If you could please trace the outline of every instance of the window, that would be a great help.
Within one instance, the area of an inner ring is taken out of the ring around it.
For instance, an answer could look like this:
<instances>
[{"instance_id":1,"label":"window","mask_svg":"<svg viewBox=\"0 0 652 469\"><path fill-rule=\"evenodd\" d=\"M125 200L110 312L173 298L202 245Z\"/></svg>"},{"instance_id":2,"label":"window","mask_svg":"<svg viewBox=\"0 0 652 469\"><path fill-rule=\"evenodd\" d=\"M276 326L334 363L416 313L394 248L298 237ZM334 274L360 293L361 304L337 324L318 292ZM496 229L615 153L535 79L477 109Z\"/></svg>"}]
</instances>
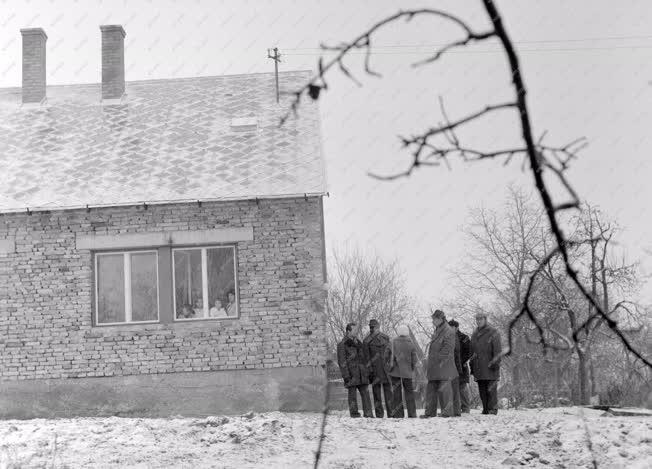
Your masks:
<instances>
[{"instance_id":1,"label":"window","mask_svg":"<svg viewBox=\"0 0 652 469\"><path fill-rule=\"evenodd\" d=\"M173 250L174 311L176 320L238 317L238 309L236 279L235 248L231 246L221 247L184 248Z\"/></svg>"},{"instance_id":2,"label":"window","mask_svg":"<svg viewBox=\"0 0 652 469\"><path fill-rule=\"evenodd\" d=\"M158 297L158 256L156 251L134 251L132 252L106 253L96 253L95 258L95 297L96 301L95 310L95 323L104 325L114 324L158 321L159 312Z\"/></svg>"}]
</instances>

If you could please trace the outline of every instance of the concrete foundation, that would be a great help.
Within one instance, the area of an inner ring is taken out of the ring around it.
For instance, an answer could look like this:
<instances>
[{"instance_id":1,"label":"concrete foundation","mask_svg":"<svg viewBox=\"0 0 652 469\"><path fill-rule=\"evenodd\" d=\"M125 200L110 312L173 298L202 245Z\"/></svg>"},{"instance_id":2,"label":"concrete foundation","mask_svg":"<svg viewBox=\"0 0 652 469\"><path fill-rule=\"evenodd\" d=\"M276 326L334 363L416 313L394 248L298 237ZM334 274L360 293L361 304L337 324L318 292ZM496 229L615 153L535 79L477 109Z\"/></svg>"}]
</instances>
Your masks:
<instances>
[{"instance_id":1,"label":"concrete foundation","mask_svg":"<svg viewBox=\"0 0 652 469\"><path fill-rule=\"evenodd\" d=\"M141 417L200 416L222 414L238 414L250 411L320 411L323 407L325 370L320 367L305 367L203 372L176 373L90 378L0 381L0 418L5 419L88 417L108 416Z\"/></svg>"}]
</instances>

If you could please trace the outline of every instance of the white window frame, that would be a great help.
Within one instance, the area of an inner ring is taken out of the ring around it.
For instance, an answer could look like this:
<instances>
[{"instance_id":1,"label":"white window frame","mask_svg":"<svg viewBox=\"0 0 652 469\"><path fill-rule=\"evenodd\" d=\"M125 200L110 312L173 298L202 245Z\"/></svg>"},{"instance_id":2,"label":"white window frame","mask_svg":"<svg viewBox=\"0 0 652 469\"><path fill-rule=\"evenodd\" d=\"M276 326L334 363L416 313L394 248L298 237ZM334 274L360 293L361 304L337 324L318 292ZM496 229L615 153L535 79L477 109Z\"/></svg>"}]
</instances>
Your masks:
<instances>
[{"instance_id":1,"label":"white window frame","mask_svg":"<svg viewBox=\"0 0 652 469\"><path fill-rule=\"evenodd\" d=\"M173 322L179 322L205 320L227 320L238 319L240 316L238 286L237 255L237 249L235 245L214 245L210 246L198 246L178 247L172 249L172 259L171 266L172 280L173 302L172 306L173 312ZM231 249L233 254L234 278L234 289L237 315L233 316L223 317L218 318L209 316L210 305L208 299L208 278L207 251L210 249ZM202 291L203 317L187 318L177 318L176 303L176 270L174 253L177 251L188 251L191 250L201 250Z\"/></svg>"},{"instance_id":2,"label":"white window frame","mask_svg":"<svg viewBox=\"0 0 652 469\"><path fill-rule=\"evenodd\" d=\"M95 252L94 259L94 271L95 317L95 326L99 327L104 326L131 324L147 324L160 322L160 300L159 267L158 250L154 249L146 250L121 251L103 252ZM99 301L98 264L98 258L106 255L123 255L124 283L125 315L125 321L108 323L106 322L99 323ZM155 253L156 257L156 294L157 316L156 320L136 321L132 321L132 305L131 282L131 254Z\"/></svg>"}]
</instances>

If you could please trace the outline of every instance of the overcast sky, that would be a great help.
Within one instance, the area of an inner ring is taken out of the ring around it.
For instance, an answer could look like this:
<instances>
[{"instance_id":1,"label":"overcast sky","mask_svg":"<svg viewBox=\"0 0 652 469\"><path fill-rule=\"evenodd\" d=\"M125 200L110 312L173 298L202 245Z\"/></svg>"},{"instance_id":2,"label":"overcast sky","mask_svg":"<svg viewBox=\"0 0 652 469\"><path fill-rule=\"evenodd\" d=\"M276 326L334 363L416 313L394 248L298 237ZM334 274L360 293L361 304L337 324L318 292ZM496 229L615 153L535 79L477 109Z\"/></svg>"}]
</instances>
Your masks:
<instances>
[{"instance_id":1,"label":"overcast sky","mask_svg":"<svg viewBox=\"0 0 652 469\"><path fill-rule=\"evenodd\" d=\"M350 69L365 85L360 88L336 71L329 79L330 90L320 99L323 139L330 195L325 201L327 248L346 242L374 249L385 258L400 258L411 292L428 301L447 296L448 273L466 253L459 227L465 223L470 206L498 207L504 201L507 184L531 185L531 179L516 160L506 167L496 161L466 165L455 161L451 168L427 168L400 182L381 182L367 177L369 171L386 174L405 168L410 159L399 147L397 135L418 132L441 120L437 97L443 96L451 119L491 104L513 99L506 60L495 43L480 44L446 55L436 64L414 69L409 65L446 41L460 38L460 31L436 19L419 19L389 27L376 35L372 67L384 75L382 79L365 76L361 68L362 54L351 56ZM519 50L536 135L547 130L548 144L560 145L585 135L590 145L574 164L569 177L582 198L601 207L625 229L618 239L628 260L641 260L644 275L652 274L652 190L649 179L652 174L652 2L596 0L498 0L505 24ZM122 1L0 0L0 86L21 86L21 27L43 27L47 34L48 84L100 82L100 24L123 24L125 31L126 80L214 75L273 71L273 63L266 58L268 47L279 46L282 56L281 70L315 69L320 43L334 44L354 37L380 19L401 7L438 7L458 14L481 31L488 23L480 0L419 2L375 0L197 1L126 0ZM518 143L517 120L507 112L475 124L464 136L479 145L496 148ZM652 281L647 281L642 299L652 303Z\"/></svg>"}]
</instances>

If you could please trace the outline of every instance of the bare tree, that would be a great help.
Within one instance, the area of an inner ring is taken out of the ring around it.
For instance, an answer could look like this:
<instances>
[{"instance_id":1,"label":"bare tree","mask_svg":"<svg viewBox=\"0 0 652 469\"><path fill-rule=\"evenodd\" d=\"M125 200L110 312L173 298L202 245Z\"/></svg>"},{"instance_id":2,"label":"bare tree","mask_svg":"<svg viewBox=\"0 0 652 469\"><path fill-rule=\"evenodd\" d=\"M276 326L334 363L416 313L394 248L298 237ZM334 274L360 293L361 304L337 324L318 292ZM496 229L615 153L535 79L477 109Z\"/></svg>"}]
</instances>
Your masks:
<instances>
[{"instance_id":1,"label":"bare tree","mask_svg":"<svg viewBox=\"0 0 652 469\"><path fill-rule=\"evenodd\" d=\"M624 259L617 259L612 251L619 229L616 223L609 221L602 212L586 203L584 209L575 219L577 226L577 236L587 242L578 245L580 250L586 251L582 257L588 260L580 270L585 272L585 281L591 285L591 294L595 301L584 301L586 313L580 324L576 323L577 319L574 314L570 332L578 355L580 383L580 391L583 403L587 403L589 393L595 394L595 383L592 356L592 349L605 323L605 318L596 314L594 303L600 304L607 317L625 326L620 328L625 332L638 326L641 316L638 305L632 300L629 294L637 285L636 264L626 263Z\"/></svg>"},{"instance_id":2,"label":"bare tree","mask_svg":"<svg viewBox=\"0 0 652 469\"><path fill-rule=\"evenodd\" d=\"M522 304L529 276L536 267L532 252L541 250L543 246L539 234L543 221L543 212L535 207L530 202L531 197L521 190L510 186L504 212L499 212L482 208L472 210L469 224L465 227L464 231L471 247L460 266L454 274L458 284L458 289L469 299L482 298L486 293L500 309L502 315L512 315L518 313ZM488 309L477 303L477 309Z\"/></svg>"},{"instance_id":3,"label":"bare tree","mask_svg":"<svg viewBox=\"0 0 652 469\"><path fill-rule=\"evenodd\" d=\"M538 264L533 252L544 256L544 242L540 235L544 221L543 211L532 204L532 197L519 188L510 185L503 209L499 211L480 208L471 211L470 221L464 229L468 244L467 255L454 272L456 304L469 315L482 310L500 326L506 329L512 319L518 315L522 306L530 277ZM525 338L524 334L518 334L512 346L518 353L508 364L514 384L518 385L522 375L528 368ZM524 328L525 324L513 324L513 328Z\"/></svg>"},{"instance_id":4,"label":"bare tree","mask_svg":"<svg viewBox=\"0 0 652 469\"><path fill-rule=\"evenodd\" d=\"M432 17L457 26L462 32L461 38L451 41L436 49L430 57L413 65L420 66L437 62L450 50L483 41L498 41L504 51L514 92L514 101L490 104L463 117L450 120L440 99L443 121L416 135L401 138L404 147L411 152L411 164L404 172L388 176L371 176L387 180L408 176L415 170L423 166L438 166L454 157L467 161L503 158L507 164L516 156L522 158L528 165L547 220L555 246L531 273L518 312L511 320L508 329L508 346L504 354L509 355L513 348L514 329L521 319L525 318L533 323L545 352L548 348L544 331L531 310L530 300L536 278L552 258L558 256L562 259L565 273L576 288L592 306L590 321L599 319L607 325L629 351L649 367L652 363L632 346L616 320L598 302L581 280L571 258L570 249L574 244L561 229L560 216L565 210L580 208L580 199L566 177L566 171L579 150L585 146L584 137L559 146L544 144L545 132L535 139L526 97L527 89L523 80L518 56L494 0L481 0L491 24L490 28L477 31L461 18L445 11L429 8L402 10L379 21L354 39L336 46L322 45L323 50L336 53L331 59L319 58L317 75L295 92L290 111L281 120L282 125L292 114L296 114L303 96L318 99L322 91L329 89L325 76L336 67L346 76L359 83L344 62L352 51L365 50L364 73L376 77L381 76L371 68L372 44L376 33L388 25L401 20L409 21L416 17ZM505 111L517 112L522 143L511 147L490 151L465 145L458 136L457 131L466 125L488 115ZM556 179L566 191L566 200L553 201L550 188L550 179ZM553 178L545 178L546 173Z\"/></svg>"},{"instance_id":5,"label":"bare tree","mask_svg":"<svg viewBox=\"0 0 652 469\"><path fill-rule=\"evenodd\" d=\"M493 317L495 322L506 329L511 325L517 333L514 338L512 355L504 362L507 368L506 382L515 400L520 402L524 383L535 389L544 387L550 380L539 369L552 366L558 381L568 374L573 356L577 358L573 367L578 371L572 381L580 403L589 404L589 396L596 393L596 370L591 356L595 347L598 352L610 347L615 338L604 330L605 322L595 318L593 306L574 286L566 274L561 256L554 256L544 263L554 241L543 225L543 213L523 191L510 187L504 210L475 209L471 212L470 223L465 229L469 243L465 259L454 273L456 298L454 310L471 313L481 310ZM636 266L614 256L612 250L618 226L598 210L586 204L580 214L567 221L566 226L573 243L569 254L583 281L592 285L592 295L612 317L617 314L619 324L639 325L641 317L635 302ZM534 271L539 271L530 288L530 307L531 321L521 321L513 325L511 320L519 314ZM537 346L543 339L547 348L557 352L554 357L542 356ZM623 327L623 333L631 334Z\"/></svg>"},{"instance_id":6,"label":"bare tree","mask_svg":"<svg viewBox=\"0 0 652 469\"><path fill-rule=\"evenodd\" d=\"M354 249L349 251L337 250L332 251L329 268L329 287L327 305L327 318L329 350L333 351L337 342L344 335L346 323L355 322L365 325L369 319L374 318L378 320L382 329L393 332L397 325L406 319L407 315L411 313L411 300L405 289L404 276L397 261L386 262L374 253Z\"/></svg>"}]
</instances>

